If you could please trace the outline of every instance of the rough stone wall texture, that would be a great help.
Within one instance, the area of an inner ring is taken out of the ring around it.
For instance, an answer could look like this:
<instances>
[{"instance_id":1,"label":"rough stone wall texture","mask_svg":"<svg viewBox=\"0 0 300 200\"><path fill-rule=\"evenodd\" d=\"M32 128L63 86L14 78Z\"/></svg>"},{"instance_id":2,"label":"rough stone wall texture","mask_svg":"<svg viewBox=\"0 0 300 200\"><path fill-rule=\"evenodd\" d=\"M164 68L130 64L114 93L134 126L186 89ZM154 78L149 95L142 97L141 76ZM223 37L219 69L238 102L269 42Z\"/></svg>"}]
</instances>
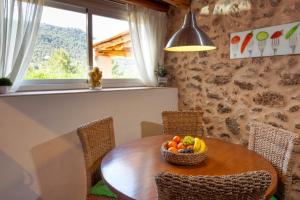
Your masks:
<instances>
[{"instance_id":1,"label":"rough stone wall texture","mask_svg":"<svg viewBox=\"0 0 300 200\"><path fill-rule=\"evenodd\" d=\"M192 0L192 6L200 26L212 39L218 49L210 52L184 53L166 53L165 64L170 73L169 75L170 85L179 87L179 110L203 110L208 135L221 138L236 143L247 145L249 128L247 125L250 120L259 120L300 134L300 55L280 56L229 60L229 33L292 22L300 21L300 0ZM181 27L186 11L171 7L168 14L168 38ZM300 199L300 149L294 172L292 199Z\"/></svg>"}]
</instances>

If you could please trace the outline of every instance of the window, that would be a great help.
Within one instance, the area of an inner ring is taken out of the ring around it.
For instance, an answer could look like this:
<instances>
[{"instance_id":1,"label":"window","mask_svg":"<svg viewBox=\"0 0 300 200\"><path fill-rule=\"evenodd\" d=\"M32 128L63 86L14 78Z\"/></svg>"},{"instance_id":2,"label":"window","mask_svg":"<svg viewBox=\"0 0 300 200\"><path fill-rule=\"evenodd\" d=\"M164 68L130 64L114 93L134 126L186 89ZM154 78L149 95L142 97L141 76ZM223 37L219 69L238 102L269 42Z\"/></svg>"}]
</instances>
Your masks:
<instances>
[{"instance_id":1,"label":"window","mask_svg":"<svg viewBox=\"0 0 300 200\"><path fill-rule=\"evenodd\" d=\"M95 15L93 15L93 50L94 64L100 67L103 73L103 78L108 79L130 79L139 77L137 71L131 51L131 39L129 33L129 28L128 21Z\"/></svg>"},{"instance_id":2,"label":"window","mask_svg":"<svg viewBox=\"0 0 300 200\"><path fill-rule=\"evenodd\" d=\"M25 80L48 79L87 79L88 62L87 58L88 46L87 48L86 14L72 11L68 11L61 9L45 6L43 12L41 23L36 44L34 48L32 59L27 72L24 78Z\"/></svg>"},{"instance_id":3,"label":"window","mask_svg":"<svg viewBox=\"0 0 300 200\"><path fill-rule=\"evenodd\" d=\"M79 88L87 88L88 72L93 66L98 66L103 73L103 87L117 87L140 86L142 85L139 79L136 66L131 51L131 42L129 32L128 22L123 11L118 10L114 12L110 10L90 10L86 8L77 7L59 3L46 1L43 12L37 41L35 45L32 58L24 78L22 90L58 89ZM119 14L114 16L110 13L115 13Z\"/></svg>"}]
</instances>

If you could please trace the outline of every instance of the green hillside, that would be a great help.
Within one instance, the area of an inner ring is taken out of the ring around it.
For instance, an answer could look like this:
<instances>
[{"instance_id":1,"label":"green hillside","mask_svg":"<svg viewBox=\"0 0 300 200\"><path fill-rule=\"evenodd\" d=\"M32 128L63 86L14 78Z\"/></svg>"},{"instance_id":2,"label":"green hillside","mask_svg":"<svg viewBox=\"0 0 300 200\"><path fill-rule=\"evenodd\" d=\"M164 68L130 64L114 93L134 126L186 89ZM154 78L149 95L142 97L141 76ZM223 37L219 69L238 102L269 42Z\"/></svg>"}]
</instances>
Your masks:
<instances>
[{"instance_id":1,"label":"green hillside","mask_svg":"<svg viewBox=\"0 0 300 200\"><path fill-rule=\"evenodd\" d=\"M79 61L82 65L86 65L87 61L87 48L86 33L79 29L71 28L66 28L49 25L41 24L38 36L33 55L32 63L36 64L41 62L46 58L51 56L53 52L53 47L57 49L63 49L67 51L70 55L71 62Z\"/></svg>"},{"instance_id":2,"label":"green hillside","mask_svg":"<svg viewBox=\"0 0 300 200\"><path fill-rule=\"evenodd\" d=\"M86 33L79 29L71 28L66 28L49 25L45 24L41 24L39 31L37 40L35 45L32 59L27 72L24 78L28 80L35 79L68 79L85 78L87 75L87 48Z\"/></svg>"}]
</instances>

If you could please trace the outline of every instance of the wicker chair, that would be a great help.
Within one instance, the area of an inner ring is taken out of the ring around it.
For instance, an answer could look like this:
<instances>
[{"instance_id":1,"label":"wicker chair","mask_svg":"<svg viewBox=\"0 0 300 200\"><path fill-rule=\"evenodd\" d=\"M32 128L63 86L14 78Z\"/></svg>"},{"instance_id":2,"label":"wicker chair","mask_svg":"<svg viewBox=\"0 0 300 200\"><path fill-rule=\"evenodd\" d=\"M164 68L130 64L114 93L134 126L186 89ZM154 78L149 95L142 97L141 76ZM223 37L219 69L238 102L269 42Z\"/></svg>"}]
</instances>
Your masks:
<instances>
[{"instance_id":1,"label":"wicker chair","mask_svg":"<svg viewBox=\"0 0 300 200\"><path fill-rule=\"evenodd\" d=\"M163 113L162 111L163 126L163 130L164 134L181 135L191 135L189 134L195 135L199 135L203 136L204 135L203 114L202 112L196 111L182 111L184 112L176 111L164 111Z\"/></svg>"},{"instance_id":2,"label":"wicker chair","mask_svg":"<svg viewBox=\"0 0 300 200\"><path fill-rule=\"evenodd\" d=\"M224 176L186 176L174 174L166 173L166 172L158 174L155 179L158 191L158 200L219 200L252 200L265 199L264 194L271 182L271 177L268 172L262 171L254 171L241 174Z\"/></svg>"},{"instance_id":3,"label":"wicker chair","mask_svg":"<svg viewBox=\"0 0 300 200\"><path fill-rule=\"evenodd\" d=\"M258 153L271 162L276 169L279 177L279 182L276 196L282 199L289 199L289 194L291 193L292 177L292 168L294 164L294 150L296 145L300 146L299 138L296 134L273 126L255 121L249 123L250 128L249 143L248 149L252 150Z\"/></svg>"},{"instance_id":4,"label":"wicker chair","mask_svg":"<svg viewBox=\"0 0 300 200\"><path fill-rule=\"evenodd\" d=\"M87 182L87 191L89 191L91 187L95 184L101 179L101 175L99 169L102 159L104 155L113 149L115 145L114 131L113 126L113 118L106 118L106 119L95 121L81 127L76 130L81 141L84 154L86 168ZM99 200L110 199L108 198L89 195L87 197L88 200Z\"/></svg>"}]
</instances>

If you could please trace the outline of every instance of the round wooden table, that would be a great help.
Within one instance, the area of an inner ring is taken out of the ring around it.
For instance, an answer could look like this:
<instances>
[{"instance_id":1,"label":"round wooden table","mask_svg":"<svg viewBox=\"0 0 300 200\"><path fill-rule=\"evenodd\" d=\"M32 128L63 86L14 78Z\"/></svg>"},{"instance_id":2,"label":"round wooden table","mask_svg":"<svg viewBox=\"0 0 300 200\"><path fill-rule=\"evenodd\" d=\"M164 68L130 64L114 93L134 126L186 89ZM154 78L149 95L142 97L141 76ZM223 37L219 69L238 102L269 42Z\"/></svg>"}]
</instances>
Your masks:
<instances>
[{"instance_id":1,"label":"round wooden table","mask_svg":"<svg viewBox=\"0 0 300 200\"><path fill-rule=\"evenodd\" d=\"M268 198L275 193L277 185L277 174L271 163L256 153L241 146L216 139L208 138L205 139L208 149L208 159L200 165L191 167L185 166L178 166L167 163L161 156L160 151L161 144L174 136L166 135L147 137L142 139L136 140L126 144L121 145L114 149L105 156L101 164L101 171L103 179L118 195L122 199L157 199L157 191L154 177L160 172L167 171L173 173L185 175L228 175L250 171L259 170L266 170L271 174L272 178L271 184L266 193Z\"/></svg>"}]
</instances>

